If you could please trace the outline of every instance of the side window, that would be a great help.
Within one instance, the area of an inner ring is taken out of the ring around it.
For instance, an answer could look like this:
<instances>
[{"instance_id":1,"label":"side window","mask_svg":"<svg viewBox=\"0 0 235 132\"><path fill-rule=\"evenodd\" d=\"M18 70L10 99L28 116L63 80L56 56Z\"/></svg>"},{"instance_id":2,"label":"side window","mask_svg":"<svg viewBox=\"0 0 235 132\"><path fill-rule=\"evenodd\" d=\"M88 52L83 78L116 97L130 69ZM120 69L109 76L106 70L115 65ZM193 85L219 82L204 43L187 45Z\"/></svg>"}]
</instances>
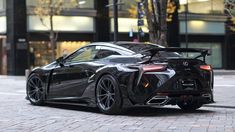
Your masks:
<instances>
[{"instance_id":1,"label":"side window","mask_svg":"<svg viewBox=\"0 0 235 132\"><path fill-rule=\"evenodd\" d=\"M96 54L94 58L95 59L102 59L112 55L119 55L121 54L117 52L110 49L107 48L109 47L102 47Z\"/></svg>"},{"instance_id":2,"label":"side window","mask_svg":"<svg viewBox=\"0 0 235 132\"><path fill-rule=\"evenodd\" d=\"M79 50L72 55L66 59L66 62L70 62L68 63L75 62L90 61L94 60L94 58L99 49L98 48L97 46L88 46L90 47L85 47Z\"/></svg>"}]
</instances>

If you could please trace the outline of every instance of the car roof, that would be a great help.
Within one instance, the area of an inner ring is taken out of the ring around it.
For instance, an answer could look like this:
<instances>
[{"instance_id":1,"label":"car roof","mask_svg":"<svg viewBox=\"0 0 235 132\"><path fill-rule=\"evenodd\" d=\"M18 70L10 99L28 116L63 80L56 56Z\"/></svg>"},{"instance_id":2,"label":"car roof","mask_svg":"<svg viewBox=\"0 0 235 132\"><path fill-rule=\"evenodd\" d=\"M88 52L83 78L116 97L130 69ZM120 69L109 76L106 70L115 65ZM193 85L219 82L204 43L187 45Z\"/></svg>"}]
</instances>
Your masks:
<instances>
[{"instance_id":1,"label":"car roof","mask_svg":"<svg viewBox=\"0 0 235 132\"><path fill-rule=\"evenodd\" d=\"M149 43L137 42L123 41L120 41L116 42L95 42L88 44L90 45L103 46L107 46L115 48L120 48L118 49L126 50L130 52L130 51L135 52L131 50L122 46L119 45L123 45L130 44L130 45L134 44L132 45L136 44L141 45L148 44L160 47L160 48L164 48L164 47L158 44Z\"/></svg>"},{"instance_id":2,"label":"car roof","mask_svg":"<svg viewBox=\"0 0 235 132\"><path fill-rule=\"evenodd\" d=\"M110 42L93 42L95 43L91 43L87 46L93 46L91 45L100 46L106 46L111 47L115 49L119 49L133 54L135 52L126 48Z\"/></svg>"}]
</instances>

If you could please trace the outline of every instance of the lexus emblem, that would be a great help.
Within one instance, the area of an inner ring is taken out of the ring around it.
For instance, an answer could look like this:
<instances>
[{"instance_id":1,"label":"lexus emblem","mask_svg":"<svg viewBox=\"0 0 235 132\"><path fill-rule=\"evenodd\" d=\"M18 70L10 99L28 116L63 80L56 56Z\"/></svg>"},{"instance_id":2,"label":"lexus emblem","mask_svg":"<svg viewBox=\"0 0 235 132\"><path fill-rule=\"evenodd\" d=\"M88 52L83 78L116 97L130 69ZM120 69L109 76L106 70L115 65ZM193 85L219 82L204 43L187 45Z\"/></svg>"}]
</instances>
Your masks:
<instances>
[{"instance_id":1,"label":"lexus emblem","mask_svg":"<svg viewBox=\"0 0 235 132\"><path fill-rule=\"evenodd\" d=\"M189 64L187 61L184 61L183 64L183 66L187 67Z\"/></svg>"}]
</instances>

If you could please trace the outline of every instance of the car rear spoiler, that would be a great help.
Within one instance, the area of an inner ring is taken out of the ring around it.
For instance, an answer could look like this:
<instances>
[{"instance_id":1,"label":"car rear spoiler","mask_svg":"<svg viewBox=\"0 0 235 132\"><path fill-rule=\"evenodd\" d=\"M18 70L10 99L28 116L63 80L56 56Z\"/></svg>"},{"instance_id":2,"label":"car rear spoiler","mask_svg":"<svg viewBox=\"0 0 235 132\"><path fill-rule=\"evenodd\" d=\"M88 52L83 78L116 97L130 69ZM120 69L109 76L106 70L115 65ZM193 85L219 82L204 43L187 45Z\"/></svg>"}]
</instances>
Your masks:
<instances>
[{"instance_id":1,"label":"car rear spoiler","mask_svg":"<svg viewBox=\"0 0 235 132\"><path fill-rule=\"evenodd\" d=\"M211 54L211 50L207 49L193 48L178 48L172 47L170 48L154 48L146 50L141 51L141 53L147 52L150 53L150 57L151 56L149 60L150 61L153 57L156 54L160 52L158 51L173 52L178 52L193 53L200 53L202 54L194 58L196 59L202 57L203 57L203 61L205 62L205 60L206 56L210 56Z\"/></svg>"}]
</instances>

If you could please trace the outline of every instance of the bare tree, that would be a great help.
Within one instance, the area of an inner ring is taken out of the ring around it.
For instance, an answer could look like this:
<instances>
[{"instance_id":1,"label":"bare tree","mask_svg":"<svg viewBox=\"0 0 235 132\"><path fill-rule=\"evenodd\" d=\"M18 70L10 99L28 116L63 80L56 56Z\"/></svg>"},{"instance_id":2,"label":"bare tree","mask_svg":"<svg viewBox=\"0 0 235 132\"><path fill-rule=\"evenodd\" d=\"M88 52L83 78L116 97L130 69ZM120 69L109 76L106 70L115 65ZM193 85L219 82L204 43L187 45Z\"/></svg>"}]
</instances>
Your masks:
<instances>
[{"instance_id":1,"label":"bare tree","mask_svg":"<svg viewBox=\"0 0 235 132\"><path fill-rule=\"evenodd\" d=\"M147 22L147 26L149 30L149 41L153 43L157 43L164 46L167 46L167 22L172 21L172 15L176 10L176 6L174 2L174 0L142 0L142 1L144 5L144 11L146 16ZM127 11L129 11L131 17L133 17L137 15L137 12L134 12L137 10L136 6L131 5L131 8Z\"/></svg>"},{"instance_id":2,"label":"bare tree","mask_svg":"<svg viewBox=\"0 0 235 132\"><path fill-rule=\"evenodd\" d=\"M167 11L167 0L144 0L144 4L145 10L148 26L150 38L150 42L156 43L160 44L164 46L167 46L166 36L167 32L167 25L166 21Z\"/></svg>"},{"instance_id":3,"label":"bare tree","mask_svg":"<svg viewBox=\"0 0 235 132\"><path fill-rule=\"evenodd\" d=\"M72 7L76 7L78 2L77 0L36 0L37 4L37 5L34 9L34 13L38 16L43 26L44 25L49 31L49 32L48 36L50 40L50 44L52 51L52 60L55 60L55 48L58 35L54 28L54 16L59 15L60 15L61 11ZM45 22L49 21L49 25Z\"/></svg>"}]
</instances>

